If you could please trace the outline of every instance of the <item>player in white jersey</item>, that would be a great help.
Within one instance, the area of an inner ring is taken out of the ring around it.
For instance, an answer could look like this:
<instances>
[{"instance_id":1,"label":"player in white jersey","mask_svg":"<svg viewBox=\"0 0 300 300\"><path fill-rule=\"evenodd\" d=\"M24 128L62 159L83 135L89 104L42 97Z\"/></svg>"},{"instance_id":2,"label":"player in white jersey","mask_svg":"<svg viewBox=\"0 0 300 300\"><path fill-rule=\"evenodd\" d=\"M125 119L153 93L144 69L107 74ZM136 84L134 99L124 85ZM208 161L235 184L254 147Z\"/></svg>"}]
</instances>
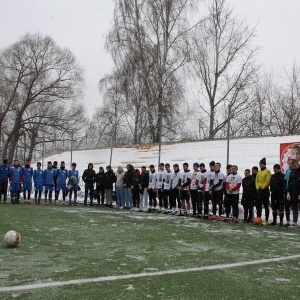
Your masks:
<instances>
[{"instance_id":1,"label":"player in white jersey","mask_svg":"<svg viewBox=\"0 0 300 300\"><path fill-rule=\"evenodd\" d=\"M174 164L173 167L173 178L171 184L170 206L170 210L171 210L170 214L175 214L176 212L176 207L177 209L177 206L179 211L181 207L180 192L179 187L181 184L181 173L178 164Z\"/></svg>"},{"instance_id":2,"label":"player in white jersey","mask_svg":"<svg viewBox=\"0 0 300 300\"><path fill-rule=\"evenodd\" d=\"M230 164L229 163L226 167L226 174L224 174L223 186L224 196L223 202L224 204L224 211L225 209L225 202L227 201L227 197L226 182L227 178L231 173L231 169L232 165Z\"/></svg>"},{"instance_id":3,"label":"player in white jersey","mask_svg":"<svg viewBox=\"0 0 300 300\"><path fill-rule=\"evenodd\" d=\"M215 169L215 162L213 161L212 160L209 164L209 166L210 170L209 170L205 173L204 192L204 214L203 218L206 219L208 219L209 207L209 201L211 200L211 196L209 186L210 188L210 182Z\"/></svg>"},{"instance_id":4,"label":"player in white jersey","mask_svg":"<svg viewBox=\"0 0 300 300\"><path fill-rule=\"evenodd\" d=\"M181 196L181 209L179 210L177 215L183 215L188 216L190 212L190 197L189 193L191 180L191 172L190 172L188 163L184 163L183 166L183 171L181 174L181 184L179 187L180 192Z\"/></svg>"},{"instance_id":5,"label":"player in white jersey","mask_svg":"<svg viewBox=\"0 0 300 300\"><path fill-rule=\"evenodd\" d=\"M193 210L192 217L199 217L199 198L198 189L200 188L199 186L200 172L199 167L200 167L199 163L195 162L193 165L193 170L191 173L190 193L191 197L192 207Z\"/></svg>"},{"instance_id":6,"label":"player in white jersey","mask_svg":"<svg viewBox=\"0 0 300 300\"><path fill-rule=\"evenodd\" d=\"M226 212L226 218L229 218L231 210L231 206L232 207L232 211L233 217L236 221L238 218L239 209L238 211L239 196L239 192L242 182L242 177L238 174L237 173L238 167L234 164L231 168L231 172L232 173L227 176L226 184L227 196L227 200L225 204Z\"/></svg>"},{"instance_id":7,"label":"player in white jersey","mask_svg":"<svg viewBox=\"0 0 300 300\"><path fill-rule=\"evenodd\" d=\"M220 171L221 165L220 163L215 163L215 169L214 173L212 173L210 184L210 192L212 196L212 210L213 216L217 216L217 205L218 207L218 212L220 217L223 213L223 186L224 174Z\"/></svg>"},{"instance_id":8,"label":"player in white jersey","mask_svg":"<svg viewBox=\"0 0 300 300\"><path fill-rule=\"evenodd\" d=\"M148 190L149 202L149 206L148 211L151 212L155 210L153 209L156 209L157 202L156 197L156 173L154 165L150 165L149 168L150 172L149 173L149 181Z\"/></svg>"},{"instance_id":9,"label":"player in white jersey","mask_svg":"<svg viewBox=\"0 0 300 300\"><path fill-rule=\"evenodd\" d=\"M156 174L156 184L157 194L159 202L159 206L157 212L162 212L163 202L163 179L165 171L164 163L160 163L159 165L159 169L157 173Z\"/></svg>"},{"instance_id":10,"label":"player in white jersey","mask_svg":"<svg viewBox=\"0 0 300 300\"><path fill-rule=\"evenodd\" d=\"M163 192L163 213L165 213L165 214L169 212L168 210L169 208L171 190L171 186L174 174L171 170L170 168L170 164L168 163L166 164L165 165L165 171L163 175L163 188L162 186Z\"/></svg>"},{"instance_id":11,"label":"player in white jersey","mask_svg":"<svg viewBox=\"0 0 300 300\"><path fill-rule=\"evenodd\" d=\"M203 208L202 208L204 200L205 186L206 178L205 180L207 170L205 169L205 165L204 163L200 163L200 167L199 180L198 184L199 188L198 191L199 207L199 211L198 213L200 218L202 215Z\"/></svg>"}]
</instances>

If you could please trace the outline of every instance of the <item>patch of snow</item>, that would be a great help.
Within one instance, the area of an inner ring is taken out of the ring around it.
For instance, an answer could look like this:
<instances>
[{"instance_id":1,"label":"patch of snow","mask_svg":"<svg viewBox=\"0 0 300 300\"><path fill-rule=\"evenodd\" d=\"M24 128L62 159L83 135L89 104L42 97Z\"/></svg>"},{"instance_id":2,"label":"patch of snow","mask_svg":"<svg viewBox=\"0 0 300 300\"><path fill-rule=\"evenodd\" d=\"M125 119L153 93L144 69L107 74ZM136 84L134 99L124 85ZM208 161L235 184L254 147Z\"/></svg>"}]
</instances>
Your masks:
<instances>
[{"instance_id":1,"label":"patch of snow","mask_svg":"<svg viewBox=\"0 0 300 300\"><path fill-rule=\"evenodd\" d=\"M134 290L135 288L134 289L133 285L128 285L126 289L127 290Z\"/></svg>"},{"instance_id":2,"label":"patch of snow","mask_svg":"<svg viewBox=\"0 0 300 300\"><path fill-rule=\"evenodd\" d=\"M66 268L64 269L56 270L53 272L57 273L66 272L70 272L70 269Z\"/></svg>"},{"instance_id":3,"label":"patch of snow","mask_svg":"<svg viewBox=\"0 0 300 300\"><path fill-rule=\"evenodd\" d=\"M50 229L49 227L49 231L59 231L63 229L61 228L55 227L51 227Z\"/></svg>"},{"instance_id":4,"label":"patch of snow","mask_svg":"<svg viewBox=\"0 0 300 300\"><path fill-rule=\"evenodd\" d=\"M61 244L66 245L71 245L69 246L74 245L75 241L65 241Z\"/></svg>"},{"instance_id":5,"label":"patch of snow","mask_svg":"<svg viewBox=\"0 0 300 300\"><path fill-rule=\"evenodd\" d=\"M125 255L125 257L131 258L135 259L139 261L144 261L147 259L145 257L141 256L129 255Z\"/></svg>"},{"instance_id":6,"label":"patch of snow","mask_svg":"<svg viewBox=\"0 0 300 300\"><path fill-rule=\"evenodd\" d=\"M268 272L274 270L274 268L266 267L265 268L259 269L258 272L262 272L267 271Z\"/></svg>"},{"instance_id":7,"label":"patch of snow","mask_svg":"<svg viewBox=\"0 0 300 300\"><path fill-rule=\"evenodd\" d=\"M291 280L290 279L282 278L276 278L276 281L281 282L290 282Z\"/></svg>"}]
</instances>

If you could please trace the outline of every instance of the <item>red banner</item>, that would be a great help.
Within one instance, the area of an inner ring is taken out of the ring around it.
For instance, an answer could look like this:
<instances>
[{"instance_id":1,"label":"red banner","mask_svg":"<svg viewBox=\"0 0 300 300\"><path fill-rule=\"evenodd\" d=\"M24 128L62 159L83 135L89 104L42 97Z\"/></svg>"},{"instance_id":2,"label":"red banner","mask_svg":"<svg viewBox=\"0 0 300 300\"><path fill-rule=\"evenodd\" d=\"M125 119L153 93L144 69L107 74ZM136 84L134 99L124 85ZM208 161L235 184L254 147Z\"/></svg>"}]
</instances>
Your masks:
<instances>
[{"instance_id":1,"label":"red banner","mask_svg":"<svg viewBox=\"0 0 300 300\"><path fill-rule=\"evenodd\" d=\"M281 143L280 146L280 160L282 171L284 174L289 167L288 164L288 159L291 158L296 159L300 164L300 142L296 142L292 143Z\"/></svg>"}]
</instances>

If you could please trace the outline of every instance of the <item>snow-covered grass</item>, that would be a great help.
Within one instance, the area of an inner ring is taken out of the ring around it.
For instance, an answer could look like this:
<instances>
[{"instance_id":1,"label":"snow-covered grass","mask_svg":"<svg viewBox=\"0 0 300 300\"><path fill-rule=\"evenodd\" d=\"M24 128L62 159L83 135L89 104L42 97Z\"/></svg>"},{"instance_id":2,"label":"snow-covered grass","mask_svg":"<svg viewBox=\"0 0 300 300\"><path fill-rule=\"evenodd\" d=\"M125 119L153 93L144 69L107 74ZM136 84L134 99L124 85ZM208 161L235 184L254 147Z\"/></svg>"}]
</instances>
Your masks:
<instances>
[{"instance_id":1,"label":"snow-covered grass","mask_svg":"<svg viewBox=\"0 0 300 300\"><path fill-rule=\"evenodd\" d=\"M0 299L18 298L23 299L219 299L296 299L299 295L299 275L300 265L298 257L285 260L280 260L299 254L300 244L299 228L288 228L217 222L158 214L151 214L104 208L78 206L74 207L58 206L8 205L0 204L2 234L11 229L19 231L22 237L20 246L14 249L2 247L0 257L1 268L0 275ZM27 285L40 284L40 288L17 291L1 292L2 287ZM164 272L160 275L135 278L133 274L154 273ZM84 279L103 278L97 282L84 283ZM76 284L62 285L71 280L77 280ZM62 283L61 285L50 287L51 283ZM199 271L187 271L191 268L200 268ZM245 262L255 262L249 266ZM226 268L216 267L226 264ZM211 270L203 268L213 266ZM280 259L272 262L273 258ZM265 258L271 261L264 262Z\"/></svg>"},{"instance_id":2,"label":"snow-covered grass","mask_svg":"<svg viewBox=\"0 0 300 300\"><path fill-rule=\"evenodd\" d=\"M212 222L197 219L158 214L149 214L130 211L95 207L45 206L0 204L0 220L2 237L8 229L19 231L22 237L20 247L13 249L2 247L0 253L0 298L5 299L17 298L22 299L200 299L299 299L300 262L298 257L300 246L300 228L289 228L265 226L255 226L251 224ZM279 144L300 141L300 135L290 137L278 137L239 139L230 141L230 163L238 165L240 174L247 168L257 165L262 156L267 158L267 168L272 169L273 164L279 163ZM207 165L212 159L222 163L223 171L226 164L226 140L162 145L161 161L166 163L203 162ZM113 150L112 165L113 169L131 163L138 168L143 165L158 164L158 146L145 150L130 148L117 148ZM80 175L90 162L94 163L95 169L109 164L110 156L110 148L97 150L73 151L73 161L77 163ZM60 154L46 157L44 161L64 160L69 168L70 152L65 152ZM21 286L38 284L40 288L7 292L1 291L5 287ZM72 280L77 280L76 284L64 285ZM135 278L134 274L145 274L141 277ZM92 283L93 277L102 279ZM158 273L154 276L147 276L147 273ZM187 271L199 267L198 271ZM217 268L225 264L227 268ZM86 278L91 280L85 283ZM210 270L204 269L211 266Z\"/></svg>"}]
</instances>

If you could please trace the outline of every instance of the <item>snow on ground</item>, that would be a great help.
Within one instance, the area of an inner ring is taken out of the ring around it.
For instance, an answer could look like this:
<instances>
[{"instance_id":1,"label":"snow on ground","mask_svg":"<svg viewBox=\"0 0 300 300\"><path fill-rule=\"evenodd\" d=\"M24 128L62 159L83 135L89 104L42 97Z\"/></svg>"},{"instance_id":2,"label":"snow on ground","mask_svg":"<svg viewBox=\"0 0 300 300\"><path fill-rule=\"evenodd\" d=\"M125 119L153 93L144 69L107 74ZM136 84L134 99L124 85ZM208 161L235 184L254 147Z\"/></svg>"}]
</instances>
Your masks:
<instances>
[{"instance_id":1,"label":"snow on ground","mask_svg":"<svg viewBox=\"0 0 300 300\"><path fill-rule=\"evenodd\" d=\"M238 165L239 173L243 175L244 170L259 165L259 161L265 156L268 168L273 170L273 165L280 162L280 143L287 143L300 142L300 134L293 136L268 137L254 138L247 138L230 140L229 163ZM223 171L225 171L227 156L227 140L217 140L215 141L205 141L181 143L162 145L161 152L161 162L173 164L178 163L182 170L182 163L187 162L192 166L193 162L205 163L207 168L210 161L221 162ZM127 164L132 164L135 168L139 168L144 165L148 168L150 164L158 165L158 145L150 149L122 148L114 148L112 158L112 167L115 172L118 166L126 167ZM106 167L110 161L111 149L96 149L94 150L81 150L72 152L72 160L77 163L77 168L81 175L90 162L94 164L94 168L97 172L100 166ZM48 161L65 161L68 169L70 165L71 151L67 151L62 153L50 156L44 158L44 169Z\"/></svg>"}]
</instances>

